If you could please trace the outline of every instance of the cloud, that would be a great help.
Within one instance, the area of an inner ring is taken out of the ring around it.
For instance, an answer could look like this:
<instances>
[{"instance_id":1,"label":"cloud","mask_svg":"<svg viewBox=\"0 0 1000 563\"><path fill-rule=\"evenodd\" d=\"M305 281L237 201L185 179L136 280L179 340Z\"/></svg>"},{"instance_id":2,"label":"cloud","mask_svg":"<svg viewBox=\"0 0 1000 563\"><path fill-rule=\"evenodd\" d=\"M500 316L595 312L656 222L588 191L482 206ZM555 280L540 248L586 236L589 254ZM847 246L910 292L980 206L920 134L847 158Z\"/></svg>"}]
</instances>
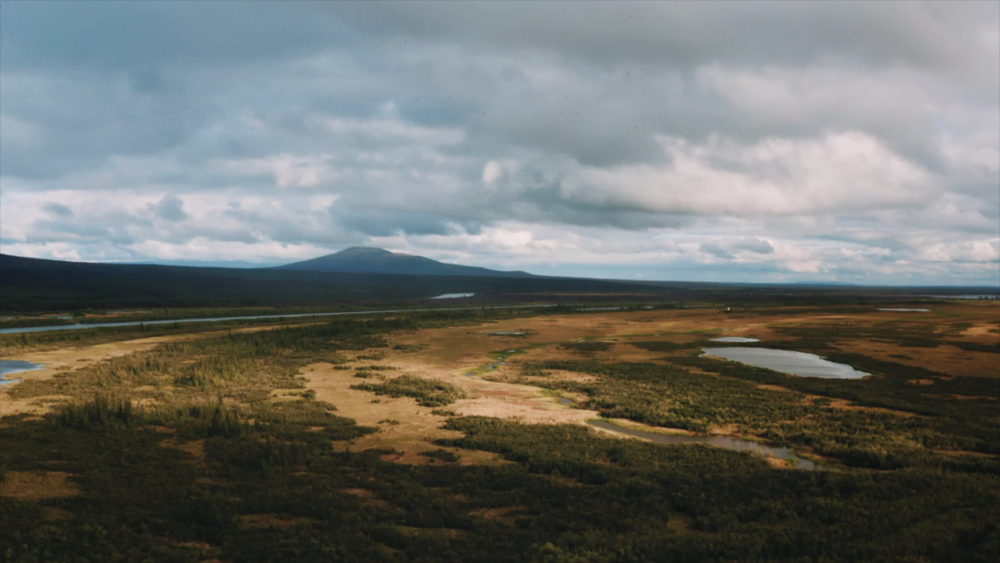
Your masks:
<instances>
[{"instance_id":1,"label":"cloud","mask_svg":"<svg viewBox=\"0 0 1000 563\"><path fill-rule=\"evenodd\" d=\"M76 259L225 259L289 261L358 244L377 244L466 263L581 275L755 281L830 279L892 283L999 283L995 240L1000 227L1000 11L995 3L557 3L303 3L272 5L137 3L114 9L102 3L30 3L4 13L0 33L0 251Z\"/></svg>"},{"instance_id":2,"label":"cloud","mask_svg":"<svg viewBox=\"0 0 1000 563\"><path fill-rule=\"evenodd\" d=\"M57 203L53 202L48 202L43 205L42 208L53 215L59 217L71 217L75 214L67 207Z\"/></svg>"},{"instance_id":3,"label":"cloud","mask_svg":"<svg viewBox=\"0 0 1000 563\"><path fill-rule=\"evenodd\" d=\"M501 164L497 161L488 161L484 167L482 175L482 181L484 185L491 187L496 183L497 179L501 177L502 171Z\"/></svg>"},{"instance_id":4,"label":"cloud","mask_svg":"<svg viewBox=\"0 0 1000 563\"><path fill-rule=\"evenodd\" d=\"M167 221L173 222L180 221L187 218L187 214L183 211L183 201L174 195L168 194L153 207L154 212L156 216Z\"/></svg>"}]
</instances>

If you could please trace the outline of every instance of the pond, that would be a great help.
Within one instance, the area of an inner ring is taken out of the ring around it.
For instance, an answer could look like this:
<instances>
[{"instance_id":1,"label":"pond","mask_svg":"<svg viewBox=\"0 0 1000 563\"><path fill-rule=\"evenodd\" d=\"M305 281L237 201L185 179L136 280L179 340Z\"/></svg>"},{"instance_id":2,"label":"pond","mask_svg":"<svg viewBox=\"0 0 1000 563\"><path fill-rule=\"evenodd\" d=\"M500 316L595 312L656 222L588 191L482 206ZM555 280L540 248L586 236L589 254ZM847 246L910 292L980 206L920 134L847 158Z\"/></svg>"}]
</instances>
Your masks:
<instances>
[{"instance_id":1,"label":"pond","mask_svg":"<svg viewBox=\"0 0 1000 563\"><path fill-rule=\"evenodd\" d=\"M730 343L748 343L759 342L760 340L755 338L745 337L720 337L711 339L711 341L715 342Z\"/></svg>"},{"instance_id":2,"label":"pond","mask_svg":"<svg viewBox=\"0 0 1000 563\"><path fill-rule=\"evenodd\" d=\"M590 308L578 308L577 311L604 311L621 310L623 307L594 307Z\"/></svg>"},{"instance_id":3,"label":"pond","mask_svg":"<svg viewBox=\"0 0 1000 563\"><path fill-rule=\"evenodd\" d=\"M665 434L622 427L603 420L588 421L589 425L614 432L644 439L661 444L703 444L733 450L754 453L767 457L775 457L781 459L794 461L794 468L808 470L823 470L822 466L811 461L798 457L789 448L772 447L756 442L721 436L708 436Z\"/></svg>"},{"instance_id":4,"label":"pond","mask_svg":"<svg viewBox=\"0 0 1000 563\"><path fill-rule=\"evenodd\" d=\"M819 356L802 352L746 347L728 347L726 348L704 348L703 353L736 362L799 376L806 377L849 379L859 379L871 374L859 371L848 365L828 361Z\"/></svg>"},{"instance_id":5,"label":"pond","mask_svg":"<svg viewBox=\"0 0 1000 563\"><path fill-rule=\"evenodd\" d=\"M437 296L429 298L431 299L451 299L460 298L471 297L475 295L475 293L448 293Z\"/></svg>"},{"instance_id":6,"label":"pond","mask_svg":"<svg viewBox=\"0 0 1000 563\"><path fill-rule=\"evenodd\" d=\"M25 361L5 360L0 360L0 385L19 382L19 379L10 379L6 378L7 375L17 373L42 369L45 365Z\"/></svg>"},{"instance_id":7,"label":"pond","mask_svg":"<svg viewBox=\"0 0 1000 563\"><path fill-rule=\"evenodd\" d=\"M484 333L493 336L522 336L526 334L525 332L521 331L495 331L491 332Z\"/></svg>"},{"instance_id":8,"label":"pond","mask_svg":"<svg viewBox=\"0 0 1000 563\"><path fill-rule=\"evenodd\" d=\"M879 308L878 311L889 312L930 312L930 309L920 308Z\"/></svg>"}]
</instances>

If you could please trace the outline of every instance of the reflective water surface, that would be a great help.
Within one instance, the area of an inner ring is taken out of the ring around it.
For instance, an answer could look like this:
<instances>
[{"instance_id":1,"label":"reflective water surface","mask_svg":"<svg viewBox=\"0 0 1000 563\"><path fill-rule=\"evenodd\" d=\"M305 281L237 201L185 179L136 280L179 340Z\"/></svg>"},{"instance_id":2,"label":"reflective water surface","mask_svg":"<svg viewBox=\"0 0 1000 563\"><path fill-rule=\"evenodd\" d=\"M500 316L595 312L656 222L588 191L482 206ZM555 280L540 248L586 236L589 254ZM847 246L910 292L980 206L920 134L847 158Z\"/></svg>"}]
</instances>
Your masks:
<instances>
[{"instance_id":1,"label":"reflective water surface","mask_svg":"<svg viewBox=\"0 0 1000 563\"><path fill-rule=\"evenodd\" d=\"M770 369L781 372L804 377L859 379L871 374L859 371L848 365L832 362L824 359L819 356L802 352L746 347L729 347L727 348L703 348L705 354L758 367Z\"/></svg>"},{"instance_id":2,"label":"reflective water surface","mask_svg":"<svg viewBox=\"0 0 1000 563\"><path fill-rule=\"evenodd\" d=\"M44 364L39 364L25 361L5 360L0 360L0 385L10 383L14 383L20 380L15 379L9 379L5 376L11 374L40 369L44 367Z\"/></svg>"},{"instance_id":3,"label":"reflective water surface","mask_svg":"<svg viewBox=\"0 0 1000 563\"><path fill-rule=\"evenodd\" d=\"M208 322L265 319L279 319L340 316L371 314L437 311L452 311L481 309L483 307L451 307L449 308L423 308L335 312L317 313L285 314L201 318L178 319L149 321L133 321L87 324L76 323L78 324L37 327L25 327L0 329L0 334L89 329L104 327L113 327L147 325L156 325L176 323ZM552 307L552 304L539 304L537 305L520 305L485 307L489 309L507 309Z\"/></svg>"},{"instance_id":4,"label":"reflective water surface","mask_svg":"<svg viewBox=\"0 0 1000 563\"><path fill-rule=\"evenodd\" d=\"M747 337L721 337L710 339L714 342L731 343L748 343L759 342L759 339Z\"/></svg>"}]
</instances>

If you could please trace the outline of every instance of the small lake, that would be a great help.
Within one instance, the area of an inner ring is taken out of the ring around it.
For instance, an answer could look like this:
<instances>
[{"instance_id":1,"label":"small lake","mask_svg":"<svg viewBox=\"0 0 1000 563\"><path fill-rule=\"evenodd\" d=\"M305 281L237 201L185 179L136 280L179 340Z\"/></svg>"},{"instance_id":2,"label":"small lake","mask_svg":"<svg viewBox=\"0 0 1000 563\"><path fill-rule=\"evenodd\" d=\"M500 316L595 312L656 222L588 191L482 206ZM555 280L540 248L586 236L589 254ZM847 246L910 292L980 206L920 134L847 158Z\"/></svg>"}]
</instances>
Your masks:
<instances>
[{"instance_id":1,"label":"small lake","mask_svg":"<svg viewBox=\"0 0 1000 563\"><path fill-rule=\"evenodd\" d=\"M475 295L475 293L448 293L437 296L429 298L431 299L450 299L471 297Z\"/></svg>"},{"instance_id":2,"label":"small lake","mask_svg":"<svg viewBox=\"0 0 1000 563\"><path fill-rule=\"evenodd\" d=\"M721 337L710 339L714 342L731 343L750 343L759 342L759 339L747 337Z\"/></svg>"},{"instance_id":3,"label":"small lake","mask_svg":"<svg viewBox=\"0 0 1000 563\"><path fill-rule=\"evenodd\" d=\"M9 379L5 376L11 374L42 369L45 365L25 361L5 360L0 360L0 385L5 384L18 382L18 379Z\"/></svg>"},{"instance_id":4,"label":"small lake","mask_svg":"<svg viewBox=\"0 0 1000 563\"><path fill-rule=\"evenodd\" d=\"M922 296L927 297L942 299L977 299L996 300L1000 299L1000 294L966 294L962 295L934 295Z\"/></svg>"},{"instance_id":5,"label":"small lake","mask_svg":"<svg viewBox=\"0 0 1000 563\"><path fill-rule=\"evenodd\" d=\"M772 447L756 442L721 436L704 436L665 434L654 432L649 432L618 426L606 421L593 420L588 422L589 425L614 432L644 439L661 444L704 444L732 450L754 453L767 457L774 457L795 462L794 467L798 469L809 470L821 470L823 467L809 460L803 459L797 456L789 448Z\"/></svg>"},{"instance_id":6,"label":"small lake","mask_svg":"<svg viewBox=\"0 0 1000 563\"><path fill-rule=\"evenodd\" d=\"M849 379L859 379L871 374L865 372L857 371L851 366L828 361L819 356L802 352L759 348L737 347L727 348L703 348L704 354L710 355L756 367L766 368L785 373L805 377Z\"/></svg>"},{"instance_id":7,"label":"small lake","mask_svg":"<svg viewBox=\"0 0 1000 563\"><path fill-rule=\"evenodd\" d=\"M595 307L591 308L578 308L577 311L604 311L621 310L623 307Z\"/></svg>"},{"instance_id":8,"label":"small lake","mask_svg":"<svg viewBox=\"0 0 1000 563\"><path fill-rule=\"evenodd\" d=\"M526 334L525 332L521 331L495 331L491 332L484 333L493 336L522 336Z\"/></svg>"},{"instance_id":9,"label":"small lake","mask_svg":"<svg viewBox=\"0 0 1000 563\"><path fill-rule=\"evenodd\" d=\"M930 309L920 308L879 308L878 311L889 312L930 312Z\"/></svg>"}]
</instances>

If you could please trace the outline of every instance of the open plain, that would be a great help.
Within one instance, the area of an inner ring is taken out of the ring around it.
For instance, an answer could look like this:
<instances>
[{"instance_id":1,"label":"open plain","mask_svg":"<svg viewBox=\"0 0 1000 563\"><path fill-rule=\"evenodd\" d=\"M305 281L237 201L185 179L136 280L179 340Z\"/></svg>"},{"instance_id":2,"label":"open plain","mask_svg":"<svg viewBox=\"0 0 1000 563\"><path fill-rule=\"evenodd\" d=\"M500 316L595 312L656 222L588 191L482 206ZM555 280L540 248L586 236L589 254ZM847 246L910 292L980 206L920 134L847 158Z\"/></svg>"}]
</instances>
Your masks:
<instances>
[{"instance_id":1,"label":"open plain","mask_svg":"<svg viewBox=\"0 0 1000 563\"><path fill-rule=\"evenodd\" d=\"M3 526L28 546L57 553L78 541L116 561L144 552L177 561L280 561L291 538L313 537L305 561L343 552L348 560L563 560L548 554L641 551L662 544L697 561L732 548L758 558L746 539L808 533L786 510L831 503L860 515L813 521L820 533L856 533L905 508L913 517L890 519L908 550L991 555L996 548L998 442L996 424L1000 327L997 304L939 301L927 313L881 312L868 305L738 308L623 305L621 310L581 311L576 308L411 313L145 337L124 330L115 341L61 345L50 336L7 342L14 359L47 364L0 389ZM753 346L814 353L873 373L860 381L796 377L704 356L700 350L718 336L754 337ZM727 437L795 453L787 459L700 445L651 444L615 431L615 427L691 438ZM783 546L789 556L877 552L879 543L872 536L848 542L848 551ZM935 492L924 487L943 478L957 488L946 524ZM634 511L663 526L616 533L616 524ZM956 542L933 547L918 538L932 525ZM190 514L207 510L210 523L190 527ZM97 528L115 536L114 549L93 536ZM893 501L876 499L889 485L903 492ZM330 533L346 524L356 532L349 540ZM493 550L498 533L512 538L506 550ZM665 499L654 507L641 501L650 490ZM583 529L598 530L591 539L573 539ZM599 418L613 424L601 429L587 423ZM68 538L50 545L40 534ZM728 491L735 478L744 493ZM710 508L692 499L713 498ZM844 486L862 491L843 497Z\"/></svg>"}]
</instances>

